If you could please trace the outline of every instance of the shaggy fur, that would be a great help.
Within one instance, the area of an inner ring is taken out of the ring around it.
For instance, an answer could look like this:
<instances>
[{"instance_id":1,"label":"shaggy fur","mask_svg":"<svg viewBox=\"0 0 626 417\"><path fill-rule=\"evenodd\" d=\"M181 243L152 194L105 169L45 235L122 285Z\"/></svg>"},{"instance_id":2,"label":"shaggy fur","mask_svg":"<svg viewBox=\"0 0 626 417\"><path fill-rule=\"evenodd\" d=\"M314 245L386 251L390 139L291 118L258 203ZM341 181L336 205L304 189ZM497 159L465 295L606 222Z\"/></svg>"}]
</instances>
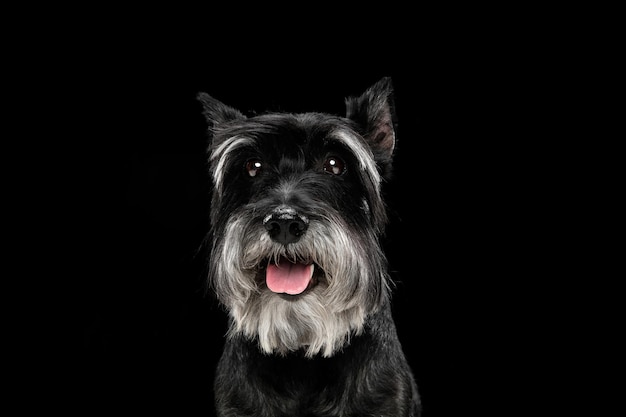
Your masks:
<instances>
[{"instance_id":1,"label":"shaggy fur","mask_svg":"<svg viewBox=\"0 0 626 417\"><path fill-rule=\"evenodd\" d=\"M346 99L347 117L318 113L272 113L249 117L204 93L199 94L210 129L209 160L212 183L209 284L230 317L230 325L214 386L219 417L249 416L266 417L329 416L420 416L420 402L416 384L397 336L390 308L391 284L380 240L388 221L381 191L382 183L390 177L395 146L395 120L391 80L385 77L359 96ZM286 271L294 272L285 278Z\"/></svg>"}]
</instances>

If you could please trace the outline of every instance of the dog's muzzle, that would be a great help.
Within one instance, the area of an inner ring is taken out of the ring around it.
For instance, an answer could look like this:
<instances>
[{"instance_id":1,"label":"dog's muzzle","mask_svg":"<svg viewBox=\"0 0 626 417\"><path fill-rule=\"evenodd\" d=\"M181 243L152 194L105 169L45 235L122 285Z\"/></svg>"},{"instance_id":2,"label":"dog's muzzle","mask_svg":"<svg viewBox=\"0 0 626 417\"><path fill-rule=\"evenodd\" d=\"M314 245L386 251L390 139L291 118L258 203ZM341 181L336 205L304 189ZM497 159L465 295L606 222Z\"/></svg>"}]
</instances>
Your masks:
<instances>
[{"instance_id":1,"label":"dog's muzzle","mask_svg":"<svg viewBox=\"0 0 626 417\"><path fill-rule=\"evenodd\" d=\"M272 240L285 245L292 243L297 242L306 231L308 227L308 219L304 216L299 215L294 209L286 206L280 206L263 219L263 224Z\"/></svg>"}]
</instances>

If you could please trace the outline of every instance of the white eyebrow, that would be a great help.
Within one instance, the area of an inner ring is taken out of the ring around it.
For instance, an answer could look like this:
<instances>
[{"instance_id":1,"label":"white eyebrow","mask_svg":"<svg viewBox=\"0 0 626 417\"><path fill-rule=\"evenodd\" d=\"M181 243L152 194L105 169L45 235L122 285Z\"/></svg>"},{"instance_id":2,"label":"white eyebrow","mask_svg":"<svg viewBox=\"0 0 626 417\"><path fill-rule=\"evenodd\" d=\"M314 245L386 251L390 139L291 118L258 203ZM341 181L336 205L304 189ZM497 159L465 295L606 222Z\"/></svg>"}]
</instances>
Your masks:
<instances>
[{"instance_id":1,"label":"white eyebrow","mask_svg":"<svg viewBox=\"0 0 626 417\"><path fill-rule=\"evenodd\" d=\"M229 156L234 150L252 143L254 139L244 136L233 136L226 140L211 152L210 161L212 162L217 159L217 163L214 165L213 172L213 181L218 192L221 193L223 186L223 174L224 168Z\"/></svg>"},{"instance_id":2,"label":"white eyebrow","mask_svg":"<svg viewBox=\"0 0 626 417\"><path fill-rule=\"evenodd\" d=\"M332 132L330 136L348 147L357 158L359 162L361 170L367 173L374 183L379 192L381 181L382 181L372 154L370 150L363 142L359 140L351 133L340 129L337 129Z\"/></svg>"},{"instance_id":3,"label":"white eyebrow","mask_svg":"<svg viewBox=\"0 0 626 417\"><path fill-rule=\"evenodd\" d=\"M331 137L345 145L356 157L359 162L359 168L367 173L378 190L380 189L381 179L371 152L366 146L351 133L340 129L337 129L331 132ZM223 171L230 154L237 149L250 144L254 141L252 138L243 136L233 136L226 140L211 152L210 162L217 160L213 170L213 181L218 192L222 192L223 184Z\"/></svg>"}]
</instances>

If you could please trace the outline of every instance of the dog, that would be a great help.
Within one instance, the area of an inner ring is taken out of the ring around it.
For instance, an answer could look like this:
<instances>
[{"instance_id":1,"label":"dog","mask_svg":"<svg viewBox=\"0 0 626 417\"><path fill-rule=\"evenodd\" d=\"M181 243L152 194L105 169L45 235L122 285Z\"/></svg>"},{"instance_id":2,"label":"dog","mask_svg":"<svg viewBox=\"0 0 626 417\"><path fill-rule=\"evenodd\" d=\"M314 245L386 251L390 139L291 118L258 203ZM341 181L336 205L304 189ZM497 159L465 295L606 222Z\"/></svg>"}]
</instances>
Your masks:
<instances>
[{"instance_id":1,"label":"dog","mask_svg":"<svg viewBox=\"0 0 626 417\"><path fill-rule=\"evenodd\" d=\"M346 117L316 112L297 113L271 112L249 116L201 91L197 96L208 125L208 176L211 182L209 243L207 267L208 285L228 314L229 325L214 381L215 407L220 417L390 416L420 416L422 407L416 381L399 341L390 306L393 283L388 272L388 263L381 242L389 219L381 188L391 177L397 129L392 79L384 76L358 96L346 97Z\"/></svg>"}]
</instances>

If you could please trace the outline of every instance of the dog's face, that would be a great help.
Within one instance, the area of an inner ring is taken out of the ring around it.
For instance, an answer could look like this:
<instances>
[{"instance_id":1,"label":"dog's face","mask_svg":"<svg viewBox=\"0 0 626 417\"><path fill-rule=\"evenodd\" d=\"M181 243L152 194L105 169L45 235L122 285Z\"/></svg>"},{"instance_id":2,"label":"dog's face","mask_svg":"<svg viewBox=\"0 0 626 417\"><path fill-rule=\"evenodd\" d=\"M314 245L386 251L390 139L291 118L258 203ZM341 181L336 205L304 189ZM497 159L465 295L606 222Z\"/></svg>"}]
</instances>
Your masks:
<instances>
[{"instance_id":1,"label":"dog's face","mask_svg":"<svg viewBox=\"0 0 626 417\"><path fill-rule=\"evenodd\" d=\"M362 331L366 316L387 301L389 280L379 238L386 224L386 209L381 194L382 181L390 175L392 155L395 143L390 79L382 79L359 97L346 99L347 117L316 113L293 114L271 113L249 118L205 94L198 95L211 128L209 159L213 190L211 205L211 244L209 278L212 288L231 316L230 336L241 334L257 341L264 352L282 354L302 349L309 357L318 353L330 357L344 345L351 335Z\"/></svg>"}]
</instances>

